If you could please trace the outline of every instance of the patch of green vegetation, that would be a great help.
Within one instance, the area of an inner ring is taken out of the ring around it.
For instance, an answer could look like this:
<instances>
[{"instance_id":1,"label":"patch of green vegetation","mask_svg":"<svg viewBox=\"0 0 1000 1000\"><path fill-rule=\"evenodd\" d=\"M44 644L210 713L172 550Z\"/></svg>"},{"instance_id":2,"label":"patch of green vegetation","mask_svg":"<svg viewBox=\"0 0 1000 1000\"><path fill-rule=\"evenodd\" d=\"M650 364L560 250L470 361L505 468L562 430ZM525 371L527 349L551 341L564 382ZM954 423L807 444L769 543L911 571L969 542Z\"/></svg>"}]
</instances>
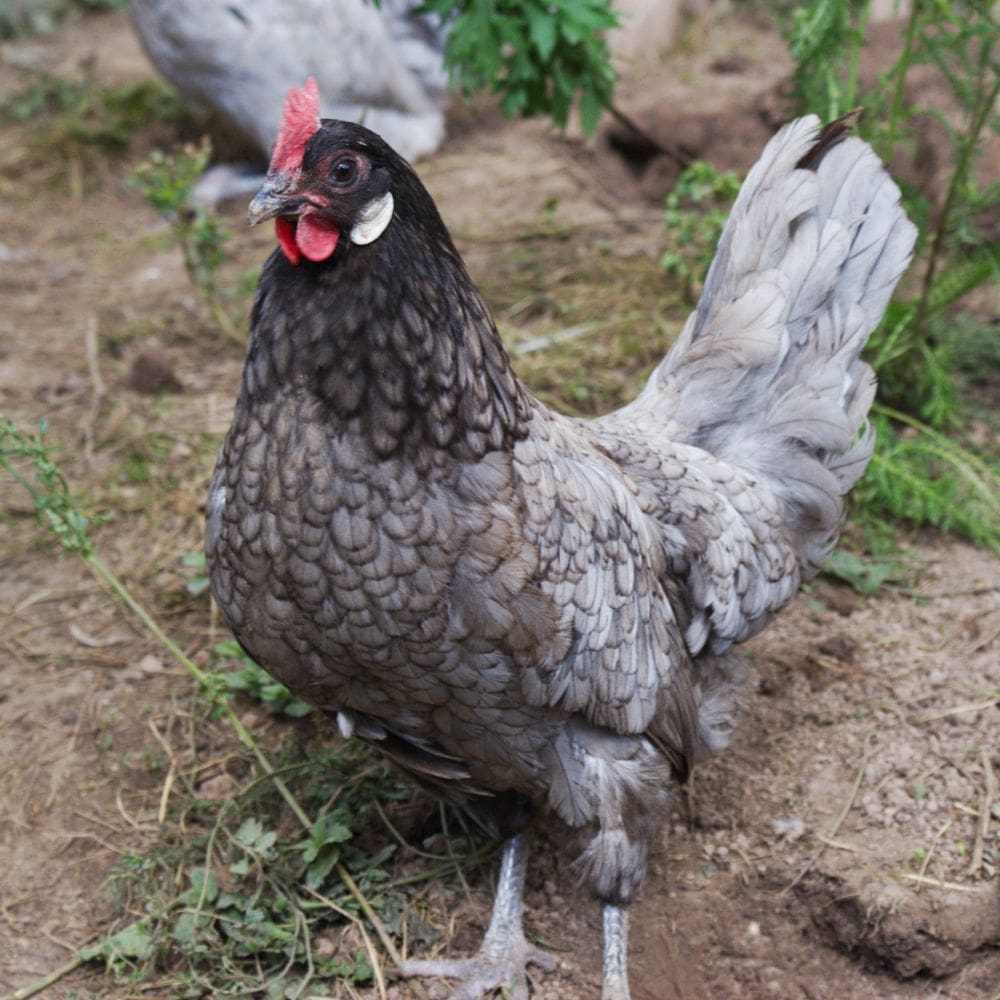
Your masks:
<instances>
[{"instance_id":1,"label":"patch of green vegetation","mask_svg":"<svg viewBox=\"0 0 1000 1000\"><path fill-rule=\"evenodd\" d=\"M149 851L123 859L114 878L123 910L119 926L29 989L32 996L85 962L101 961L122 987L168 976L172 996L195 997L254 993L276 998L304 996L307 987L324 994L345 983L385 982L380 962L361 917L374 929L392 962L400 961L394 938L426 943L435 933L408 903L409 888L462 871L486 857L493 845L474 854L465 839L450 837L448 855L431 855L407 842L389 815L413 796L413 784L359 743L320 747L285 741L273 762L240 719L231 702L238 691L257 694L273 706L282 702L240 654L235 691L225 674L201 669L162 628L98 554L88 532L88 520L80 513L40 431L29 435L0 415L0 468L32 496L38 518L69 552L76 553L197 684L193 709L179 714L191 728L182 735L183 749L169 748L170 762L163 800L168 821ZM224 719L239 738L243 753L224 757L238 776L225 792L205 795L198 782L205 769L198 755L228 737L212 732L216 719ZM419 874L402 873L396 865L401 854L432 858L438 865L421 864ZM97 735L99 758L112 751L109 727ZM348 924L356 928L365 948L340 934ZM322 739L329 739L330 726L322 725Z\"/></svg>"},{"instance_id":2,"label":"patch of green vegetation","mask_svg":"<svg viewBox=\"0 0 1000 1000\"><path fill-rule=\"evenodd\" d=\"M210 584L206 563L206 557L204 551L186 552L181 558L181 565L187 570L191 570L185 583L185 592L191 597L199 597L207 592Z\"/></svg>"},{"instance_id":3,"label":"patch of green vegetation","mask_svg":"<svg viewBox=\"0 0 1000 1000\"><path fill-rule=\"evenodd\" d=\"M173 89L153 79L109 87L99 87L88 72L82 75L38 75L23 89L6 100L2 106L3 116L13 123L32 123L31 143L39 153L56 153L65 157L79 156L89 149L115 154L126 150L133 136L153 123L190 124L193 114Z\"/></svg>"},{"instance_id":4,"label":"patch of green vegetation","mask_svg":"<svg viewBox=\"0 0 1000 1000\"><path fill-rule=\"evenodd\" d=\"M683 170L666 199L664 221L668 232L669 248L661 257L661 266L681 282L687 302L696 302L718 242L741 184L739 175L731 171L718 171L705 161L697 161Z\"/></svg>"},{"instance_id":5,"label":"patch of green vegetation","mask_svg":"<svg viewBox=\"0 0 1000 1000\"><path fill-rule=\"evenodd\" d=\"M274 713L296 718L302 717L313 711L310 705L294 697L288 689L259 666L240 646L234 639L216 644L212 651L219 659L215 671L220 672L226 689L232 692L240 692L258 700ZM228 664L231 669L219 671Z\"/></svg>"},{"instance_id":6,"label":"patch of green vegetation","mask_svg":"<svg viewBox=\"0 0 1000 1000\"><path fill-rule=\"evenodd\" d=\"M163 836L145 853L124 858L110 877L122 911L122 928L82 954L88 960L100 960L118 981L136 983L167 975L182 996L259 994L272 997L312 995L334 994L338 984L370 985L379 964L354 936L342 932L362 917L358 902L336 870L343 865L365 900L391 932L426 941L433 933L407 904L408 887L442 874L442 867L415 877L394 877L400 845L392 841L381 819L412 796L412 785L358 744L319 748L288 743L274 763L307 814L315 817L310 830L298 837L289 834L280 797L267 782L250 782L223 803L200 801L195 788L176 796ZM383 837L371 837L373 827L386 830Z\"/></svg>"},{"instance_id":7,"label":"patch of green vegetation","mask_svg":"<svg viewBox=\"0 0 1000 1000\"><path fill-rule=\"evenodd\" d=\"M230 315L224 302L227 292L221 288L217 280L219 269L227 258L226 246L232 236L215 214L192 198L193 187L210 162L212 145L205 138L199 148L188 145L170 155L157 149L134 170L130 182L171 225L174 238L181 250L186 272L225 337L242 345L246 339Z\"/></svg>"},{"instance_id":8,"label":"patch of green vegetation","mask_svg":"<svg viewBox=\"0 0 1000 1000\"><path fill-rule=\"evenodd\" d=\"M559 128L565 126L575 102L585 131L593 132L603 109L611 103L615 77L604 32L618 24L607 0L424 0L420 10L438 14L448 26L444 60L454 87L468 98L485 89L500 95L500 106L506 117L548 114Z\"/></svg>"},{"instance_id":9,"label":"patch of green vegetation","mask_svg":"<svg viewBox=\"0 0 1000 1000\"><path fill-rule=\"evenodd\" d=\"M0 0L0 39L20 37L36 33L50 31L69 15L123 9L127 0Z\"/></svg>"},{"instance_id":10,"label":"patch of green vegetation","mask_svg":"<svg viewBox=\"0 0 1000 1000\"><path fill-rule=\"evenodd\" d=\"M877 559L866 557L844 549L840 549L832 553L824 568L826 573L848 584L859 593L865 596L875 596L885 583L901 579L901 568L896 560Z\"/></svg>"},{"instance_id":11,"label":"patch of green vegetation","mask_svg":"<svg viewBox=\"0 0 1000 1000\"><path fill-rule=\"evenodd\" d=\"M856 128L887 163L899 146L916 144L918 127L927 110L906 103L906 81L915 66L933 65L964 115L958 126L942 115L935 116L948 133L951 146L950 174L939 204L932 207L924 194L902 184L903 202L908 214L922 225L911 273L917 281L917 297L896 298L870 342L867 354L879 378L878 402L873 413L878 433L876 451L868 473L854 493L854 505L869 525L889 518L950 531L1000 552L1000 470L995 455L976 455L965 432L972 419L962 393L963 377L1000 378L996 332L955 312L970 293L991 284L1000 295L1000 247L977 229L976 221L1000 210L1000 181L982 181L974 166L988 135L1000 133L1000 117L994 112L1000 92L1000 67L995 56L1000 42L992 4L985 0L954 0L912 4L897 62L880 74L876 88L862 92L857 70L867 28L870 0L812 0L794 9L786 30L796 67L795 86L801 109L832 119L860 105L866 109Z\"/></svg>"}]
</instances>

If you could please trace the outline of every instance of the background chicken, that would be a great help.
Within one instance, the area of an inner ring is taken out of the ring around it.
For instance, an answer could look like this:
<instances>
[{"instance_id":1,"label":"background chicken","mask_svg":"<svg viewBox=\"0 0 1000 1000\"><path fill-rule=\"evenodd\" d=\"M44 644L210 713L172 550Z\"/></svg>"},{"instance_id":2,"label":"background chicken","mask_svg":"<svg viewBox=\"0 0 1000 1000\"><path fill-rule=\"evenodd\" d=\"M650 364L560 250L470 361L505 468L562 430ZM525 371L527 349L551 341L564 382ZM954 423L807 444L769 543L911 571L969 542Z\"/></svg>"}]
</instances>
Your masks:
<instances>
[{"instance_id":1,"label":"background chicken","mask_svg":"<svg viewBox=\"0 0 1000 1000\"><path fill-rule=\"evenodd\" d=\"M552 964L520 931L525 823L538 810L562 824L578 870L604 904L604 997L626 998L627 906L640 886L673 780L728 740L738 669L729 649L761 628L821 566L842 524L843 497L866 467L873 441L862 430L874 388L871 370L858 357L909 258L915 232L898 206L898 191L868 147L837 122L820 133L814 117L792 122L773 139L743 185L695 313L635 403L595 422L570 419L547 410L516 378L490 319L427 192L407 163L371 131L342 121L318 122L318 94L313 82L289 95L267 182L251 205L251 222L275 218L280 247L263 270L252 318L253 332L235 416L211 487L207 543L214 594L241 644L293 691L331 714L341 731L369 741L508 841L493 918L479 956L456 962L409 962L402 972L459 977L461 998L514 982L523 997L525 963Z\"/></svg>"},{"instance_id":2,"label":"background chicken","mask_svg":"<svg viewBox=\"0 0 1000 1000\"><path fill-rule=\"evenodd\" d=\"M212 201L256 190L262 181L263 167L274 144L286 91L310 72L318 82L323 114L367 123L409 160L432 153L443 140L448 78L443 64L444 30L435 16L415 14L415 0L384 0L377 6L368 0L240 0L224 4L185 0L129 0L129 14L152 63L185 97L217 113L260 157L260 174L217 167L199 187L200 197Z\"/></svg>"}]
</instances>

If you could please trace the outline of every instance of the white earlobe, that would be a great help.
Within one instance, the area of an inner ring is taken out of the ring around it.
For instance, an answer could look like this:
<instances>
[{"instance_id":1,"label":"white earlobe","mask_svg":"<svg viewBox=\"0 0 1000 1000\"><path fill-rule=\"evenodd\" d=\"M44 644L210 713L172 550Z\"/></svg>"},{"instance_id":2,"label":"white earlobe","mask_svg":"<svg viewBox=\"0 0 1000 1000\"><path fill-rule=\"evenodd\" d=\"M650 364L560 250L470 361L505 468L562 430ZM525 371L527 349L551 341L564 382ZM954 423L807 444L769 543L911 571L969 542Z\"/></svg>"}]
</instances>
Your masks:
<instances>
[{"instance_id":1,"label":"white earlobe","mask_svg":"<svg viewBox=\"0 0 1000 1000\"><path fill-rule=\"evenodd\" d=\"M391 220L394 209L394 201L391 192L387 192L382 196L373 200L361 212L355 225L352 229L350 237L352 243L359 245L365 245L373 242L383 233Z\"/></svg>"}]
</instances>

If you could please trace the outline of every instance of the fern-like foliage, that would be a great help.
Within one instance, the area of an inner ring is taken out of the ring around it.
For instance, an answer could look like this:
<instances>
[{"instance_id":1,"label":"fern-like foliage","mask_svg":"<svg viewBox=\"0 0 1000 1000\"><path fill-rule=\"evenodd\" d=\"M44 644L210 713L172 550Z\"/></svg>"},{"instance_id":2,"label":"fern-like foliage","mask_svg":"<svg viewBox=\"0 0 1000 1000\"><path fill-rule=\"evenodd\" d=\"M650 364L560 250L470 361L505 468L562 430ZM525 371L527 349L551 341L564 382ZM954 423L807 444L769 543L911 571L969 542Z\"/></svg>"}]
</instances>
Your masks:
<instances>
[{"instance_id":1,"label":"fern-like foliage","mask_svg":"<svg viewBox=\"0 0 1000 1000\"><path fill-rule=\"evenodd\" d=\"M917 526L930 525L942 531L956 533L1000 553L1000 474L997 469L950 438L898 411L876 405L874 416L878 443L867 473L855 490L853 499L863 519L893 518Z\"/></svg>"},{"instance_id":2,"label":"fern-like foliage","mask_svg":"<svg viewBox=\"0 0 1000 1000\"><path fill-rule=\"evenodd\" d=\"M858 83L858 58L864 45L870 0L811 0L794 9L785 30L795 64L794 89L802 111L814 111L831 118L860 106L866 108L857 128L887 163L901 144L914 145L918 123L929 111L907 105L906 84L910 69L921 64L934 66L965 118L960 124L937 115L951 142L951 173L937 203L903 184L904 207L922 230L907 286L913 298L891 302L884 321L871 338L867 355L879 378L878 402L873 416L879 436L870 469L855 493L855 505L862 520L893 519L953 532L995 549L1000 547L997 468L968 449L963 432L970 422L957 360L963 353L962 338L977 324L963 324L955 315L968 293L993 283L1000 289L1000 247L985 238L975 222L999 210L1000 182L984 182L975 166L985 138L1000 131L1000 119L995 110L1000 91L1000 68L996 56L1000 43L992 4L986 0L943 0L911 3L898 59L883 70L873 91L861 92Z\"/></svg>"}]
</instances>

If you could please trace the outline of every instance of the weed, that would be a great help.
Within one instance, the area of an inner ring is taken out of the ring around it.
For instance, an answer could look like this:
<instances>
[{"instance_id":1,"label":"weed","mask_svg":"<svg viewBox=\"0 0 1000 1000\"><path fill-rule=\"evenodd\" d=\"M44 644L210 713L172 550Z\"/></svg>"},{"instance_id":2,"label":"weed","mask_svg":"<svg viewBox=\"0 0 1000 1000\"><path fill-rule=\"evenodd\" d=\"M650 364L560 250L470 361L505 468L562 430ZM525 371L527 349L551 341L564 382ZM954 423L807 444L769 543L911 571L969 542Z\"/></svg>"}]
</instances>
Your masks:
<instances>
[{"instance_id":1,"label":"weed","mask_svg":"<svg viewBox=\"0 0 1000 1000\"><path fill-rule=\"evenodd\" d=\"M125 0L0 0L0 39L17 37L51 30L61 21L72 13L112 10L117 10L125 7Z\"/></svg>"},{"instance_id":2,"label":"weed","mask_svg":"<svg viewBox=\"0 0 1000 1000\"><path fill-rule=\"evenodd\" d=\"M217 217L204 206L192 201L193 186L210 162L211 144L206 138L199 147L187 145L172 156L156 149L133 173L131 182L155 209L170 222L174 237L181 249L187 274L221 330L228 339L241 344L246 340L222 304L223 294L217 282L218 270L226 259L225 245L231 237Z\"/></svg>"},{"instance_id":3,"label":"weed","mask_svg":"<svg viewBox=\"0 0 1000 1000\"><path fill-rule=\"evenodd\" d=\"M294 697L286 687L277 681L251 659L235 640L229 640L213 646L213 653L219 658L216 669L228 663L238 666L239 670L228 670L221 673L225 687L232 692L241 692L260 701L274 713L296 718L304 717L312 710L310 705Z\"/></svg>"},{"instance_id":4,"label":"weed","mask_svg":"<svg viewBox=\"0 0 1000 1000\"><path fill-rule=\"evenodd\" d=\"M85 159L89 150L118 155L126 150L134 134L154 122L177 124L189 121L192 114L174 90L157 81L149 80L103 88L97 85L90 72L85 71L81 76L40 74L26 87L5 101L2 107L4 117L15 123L32 123L31 143L39 155L50 156L54 153L68 160Z\"/></svg>"},{"instance_id":5,"label":"weed","mask_svg":"<svg viewBox=\"0 0 1000 1000\"><path fill-rule=\"evenodd\" d=\"M194 571L189 575L185 585L185 592L192 597L199 597L207 592L210 582L207 570L205 553L201 551L187 552L181 558L182 567Z\"/></svg>"},{"instance_id":6,"label":"weed","mask_svg":"<svg viewBox=\"0 0 1000 1000\"><path fill-rule=\"evenodd\" d=\"M720 172L704 161L696 161L683 171L666 199L664 220L672 247L661 256L661 266L681 281L686 299L691 303L697 299L717 244L740 186L740 177L734 172Z\"/></svg>"},{"instance_id":7,"label":"weed","mask_svg":"<svg viewBox=\"0 0 1000 1000\"><path fill-rule=\"evenodd\" d=\"M500 108L506 116L548 114L559 127L565 126L574 102L578 102L579 116L586 132L594 131L602 109L610 104L615 80L604 32L618 23L606 0L424 0L421 10L438 14L448 25L445 59L453 85L467 98L486 88L501 95Z\"/></svg>"},{"instance_id":8,"label":"weed","mask_svg":"<svg viewBox=\"0 0 1000 1000\"><path fill-rule=\"evenodd\" d=\"M870 0L814 0L795 9L785 31L796 66L794 81L800 107L833 119L860 104L867 109L856 127L887 163L899 145L913 142L920 111L907 105L904 85L913 66L933 64L966 117L960 128L939 116L952 141L951 172L941 205L933 211L919 191L903 188L904 204L911 217L928 222L911 269L920 283L916 299L893 302L866 350L880 381L874 420L878 432L876 450L869 471L852 496L858 512L869 528L888 517L953 532L1000 550L1000 486L996 466L970 452L950 431L965 422L956 381L957 359L964 352L960 334L976 324L956 324L948 314L969 292L1000 278L1000 248L977 234L972 220L997 209L1000 183L980 184L973 166L987 133L1000 131L1000 121L993 110L1000 91L1000 75L994 54L999 43L991 4L981 0L945 0L939 3L913 2L897 62L881 74L874 90L862 93L858 81L859 54L864 44ZM996 347L987 357L996 365Z\"/></svg>"},{"instance_id":9,"label":"weed","mask_svg":"<svg viewBox=\"0 0 1000 1000\"><path fill-rule=\"evenodd\" d=\"M885 583L897 579L899 575L899 565L893 560L883 560L867 558L850 551L840 549L832 553L823 569L826 573L847 583L859 593L865 596L875 596Z\"/></svg>"}]
</instances>

